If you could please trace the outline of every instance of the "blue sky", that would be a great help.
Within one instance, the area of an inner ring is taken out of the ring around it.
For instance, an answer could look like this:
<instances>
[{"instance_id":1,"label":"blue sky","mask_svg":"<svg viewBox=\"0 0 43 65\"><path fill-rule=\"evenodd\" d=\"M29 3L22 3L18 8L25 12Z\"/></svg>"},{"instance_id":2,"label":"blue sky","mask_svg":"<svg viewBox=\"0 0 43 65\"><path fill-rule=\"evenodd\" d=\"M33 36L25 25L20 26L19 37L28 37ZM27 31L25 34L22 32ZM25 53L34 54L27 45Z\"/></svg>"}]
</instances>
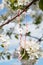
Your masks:
<instances>
[{"instance_id":1,"label":"blue sky","mask_svg":"<svg viewBox=\"0 0 43 65\"><path fill-rule=\"evenodd\" d=\"M11 59L13 60L5 61L0 61L0 65L14 65L12 64L18 65L22 65L19 63L21 62L17 60L19 59ZM34 65L43 65L43 58L40 58L36 64ZM0 15L4 14L7 10L5 7L3 10L0 10ZM27 21L32 19L26 15L26 16L24 21L28 20ZM0 4L2 1L3 0L0 0ZM0 49L1 51L1 47Z\"/></svg>"},{"instance_id":2,"label":"blue sky","mask_svg":"<svg viewBox=\"0 0 43 65\"><path fill-rule=\"evenodd\" d=\"M0 10L0 15L4 15L2 14L6 13L7 9L5 8L2 10Z\"/></svg>"},{"instance_id":3,"label":"blue sky","mask_svg":"<svg viewBox=\"0 0 43 65\"><path fill-rule=\"evenodd\" d=\"M0 5L2 2L2 0L0 0Z\"/></svg>"}]
</instances>

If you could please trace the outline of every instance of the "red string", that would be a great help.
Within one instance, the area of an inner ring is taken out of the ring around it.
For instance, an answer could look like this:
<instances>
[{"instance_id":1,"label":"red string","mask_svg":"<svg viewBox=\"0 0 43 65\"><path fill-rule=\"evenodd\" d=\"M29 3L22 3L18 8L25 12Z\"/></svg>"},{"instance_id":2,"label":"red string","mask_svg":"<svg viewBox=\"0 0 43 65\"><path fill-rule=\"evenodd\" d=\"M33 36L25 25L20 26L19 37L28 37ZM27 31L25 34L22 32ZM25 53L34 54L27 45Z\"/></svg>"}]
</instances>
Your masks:
<instances>
[{"instance_id":1,"label":"red string","mask_svg":"<svg viewBox=\"0 0 43 65\"><path fill-rule=\"evenodd\" d=\"M20 44L21 46L22 38L22 34L20 29ZM19 28L20 26L20 16L18 18ZM20 15L20 11L19 9L18 11L18 15Z\"/></svg>"},{"instance_id":2,"label":"red string","mask_svg":"<svg viewBox=\"0 0 43 65\"><path fill-rule=\"evenodd\" d=\"M22 41L22 34L20 29L20 45ZM26 21L26 34L28 32L28 23ZM20 16L19 15L18 20L19 25L20 27ZM24 42L26 45L26 36L25 34L25 38ZM18 15L20 14L20 10L18 10Z\"/></svg>"},{"instance_id":3,"label":"red string","mask_svg":"<svg viewBox=\"0 0 43 65\"><path fill-rule=\"evenodd\" d=\"M20 27L20 16L18 16L18 21ZM20 10L18 10L18 15L20 15Z\"/></svg>"},{"instance_id":4,"label":"red string","mask_svg":"<svg viewBox=\"0 0 43 65\"><path fill-rule=\"evenodd\" d=\"M28 23L26 23L26 33L28 33Z\"/></svg>"}]
</instances>

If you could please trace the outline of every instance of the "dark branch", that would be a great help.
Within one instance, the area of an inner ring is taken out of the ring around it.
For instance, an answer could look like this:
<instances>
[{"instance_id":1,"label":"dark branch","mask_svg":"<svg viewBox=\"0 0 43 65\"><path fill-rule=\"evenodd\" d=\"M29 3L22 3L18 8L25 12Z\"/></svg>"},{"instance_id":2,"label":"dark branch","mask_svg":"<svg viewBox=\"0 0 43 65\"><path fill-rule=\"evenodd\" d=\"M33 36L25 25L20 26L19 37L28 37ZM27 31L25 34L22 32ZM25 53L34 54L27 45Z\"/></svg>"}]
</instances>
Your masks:
<instances>
[{"instance_id":1,"label":"dark branch","mask_svg":"<svg viewBox=\"0 0 43 65\"><path fill-rule=\"evenodd\" d=\"M19 16L25 11L34 3L39 0L33 0L32 2L27 5L26 6L20 13L21 14L18 14L11 19L1 25L0 24L0 28L14 20L15 18Z\"/></svg>"},{"instance_id":2,"label":"dark branch","mask_svg":"<svg viewBox=\"0 0 43 65\"><path fill-rule=\"evenodd\" d=\"M33 36L29 35L28 37L30 37L36 39L40 42L43 41L42 37L40 38ZM21 34L16 33L12 33L19 36ZM28 36L26 34L22 34L22 36Z\"/></svg>"}]
</instances>

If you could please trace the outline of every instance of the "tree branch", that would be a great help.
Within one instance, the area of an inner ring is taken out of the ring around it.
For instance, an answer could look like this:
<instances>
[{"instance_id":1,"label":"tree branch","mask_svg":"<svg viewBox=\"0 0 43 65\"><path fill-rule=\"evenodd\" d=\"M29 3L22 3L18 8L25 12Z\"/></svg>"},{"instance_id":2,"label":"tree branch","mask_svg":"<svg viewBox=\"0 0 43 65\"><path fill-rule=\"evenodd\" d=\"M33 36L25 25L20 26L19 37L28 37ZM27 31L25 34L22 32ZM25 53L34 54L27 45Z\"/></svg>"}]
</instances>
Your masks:
<instances>
[{"instance_id":1,"label":"tree branch","mask_svg":"<svg viewBox=\"0 0 43 65\"><path fill-rule=\"evenodd\" d=\"M32 2L27 5L26 6L20 13L21 14L18 14L6 22L1 25L0 24L0 28L14 20L15 18L19 16L31 6L34 2L39 1L37 0L32 0Z\"/></svg>"}]
</instances>

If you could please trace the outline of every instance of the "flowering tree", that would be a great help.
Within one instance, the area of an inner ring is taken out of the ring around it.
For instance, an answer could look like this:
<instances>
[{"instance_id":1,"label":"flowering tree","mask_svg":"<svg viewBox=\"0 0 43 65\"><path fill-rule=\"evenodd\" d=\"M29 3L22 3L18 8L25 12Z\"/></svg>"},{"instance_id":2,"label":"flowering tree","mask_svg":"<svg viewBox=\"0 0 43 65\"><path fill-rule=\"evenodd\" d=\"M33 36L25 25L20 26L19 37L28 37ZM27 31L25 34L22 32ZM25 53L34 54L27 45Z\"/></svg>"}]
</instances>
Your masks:
<instances>
[{"instance_id":1,"label":"flowering tree","mask_svg":"<svg viewBox=\"0 0 43 65\"><path fill-rule=\"evenodd\" d=\"M2 4L0 4L0 8L1 10L5 7L7 10L8 11L4 14L0 16L0 47L1 47L5 50L1 51L0 52L0 60L3 59L5 60L5 57L8 59L14 58L14 54L16 53L12 52L14 53L10 53L9 48L10 45L15 45L13 44L15 43L20 43L19 48L17 50L16 54L18 55L19 59L23 60L21 59L27 60L27 59L31 60L36 60L34 62L32 61L33 64L37 59L40 59L38 58L43 57L43 49L41 47L41 42L43 42L43 0L2 0ZM28 22L29 20L27 22L27 19L25 20L26 22L23 21L24 19L28 14L28 17L31 17L32 21L33 22ZM9 41L13 39L14 40L14 43L12 41L12 43ZM15 39L16 41L18 42L15 42ZM31 63L30 60L29 62Z\"/></svg>"}]
</instances>

